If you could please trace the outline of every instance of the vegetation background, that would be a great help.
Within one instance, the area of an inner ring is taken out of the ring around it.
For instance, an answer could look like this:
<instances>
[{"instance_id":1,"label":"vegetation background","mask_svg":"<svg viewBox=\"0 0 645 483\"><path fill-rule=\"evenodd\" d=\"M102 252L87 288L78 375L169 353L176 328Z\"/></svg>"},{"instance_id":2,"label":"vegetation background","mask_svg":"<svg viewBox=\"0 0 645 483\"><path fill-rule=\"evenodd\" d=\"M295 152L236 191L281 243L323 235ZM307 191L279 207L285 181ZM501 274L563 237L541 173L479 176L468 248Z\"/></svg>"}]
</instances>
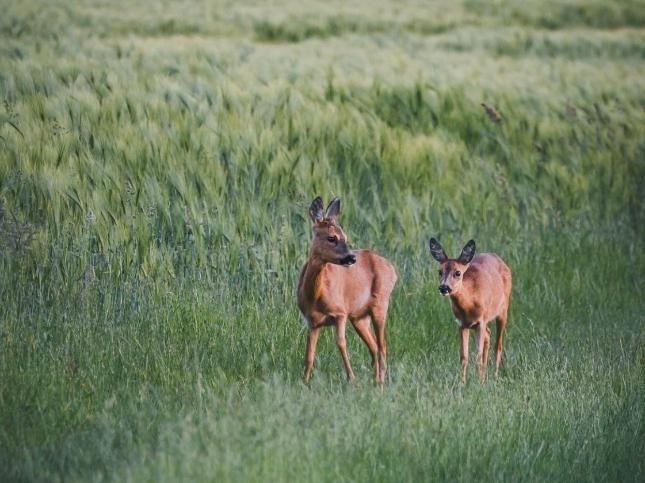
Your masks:
<instances>
[{"instance_id":1,"label":"vegetation background","mask_svg":"<svg viewBox=\"0 0 645 483\"><path fill-rule=\"evenodd\" d=\"M645 481L645 273L643 188L645 180L645 7L640 0L355 1L69 1L2 0L0 19L0 477L4 481L409 481L430 480ZM295 303L295 285L311 239L306 207L316 194L343 197L342 221L354 247L372 247L395 262L400 275L388 321L390 375L382 393L373 386L368 354L354 333L349 334L349 350L359 381L348 386L330 330L322 335L311 387L300 384L305 337ZM481 250L499 252L515 273L504 366L500 377L459 385L457 333L448 303L436 294L436 268L426 248L432 234L453 254L472 236ZM492 122L481 108L482 101L500 110L502 122Z\"/></svg>"}]
</instances>

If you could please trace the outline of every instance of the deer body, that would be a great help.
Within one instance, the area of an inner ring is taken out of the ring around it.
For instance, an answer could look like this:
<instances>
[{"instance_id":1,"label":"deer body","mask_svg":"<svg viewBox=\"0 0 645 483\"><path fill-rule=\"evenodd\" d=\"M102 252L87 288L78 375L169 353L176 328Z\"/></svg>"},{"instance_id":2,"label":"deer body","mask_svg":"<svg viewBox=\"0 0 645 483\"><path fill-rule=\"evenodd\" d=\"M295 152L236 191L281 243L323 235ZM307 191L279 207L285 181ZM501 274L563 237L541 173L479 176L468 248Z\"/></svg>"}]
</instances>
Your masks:
<instances>
[{"instance_id":1,"label":"deer body","mask_svg":"<svg viewBox=\"0 0 645 483\"><path fill-rule=\"evenodd\" d=\"M499 256L493 253L483 253L475 256L463 275L462 290L455 294L450 294L452 311L461 324L469 328L483 320L487 323L496 318L505 315L507 311L511 287L511 279L510 270Z\"/></svg>"},{"instance_id":2,"label":"deer body","mask_svg":"<svg viewBox=\"0 0 645 483\"><path fill-rule=\"evenodd\" d=\"M345 329L348 319L370 351L377 381L383 382L386 368L386 357L385 324L390 296L397 278L393 265L389 261L370 250L359 250L350 252L346 245L346 237L335 220L339 212L339 200L335 199L330 203L326 214L322 214L322 200L316 197L309 212L314 223L314 240L307 260L300 273L297 294L299 308L309 327L305 361L304 380L308 381L311 375L319 332L323 326L335 326L336 342L342 357L348 379L354 378L346 348ZM374 335L370 328L370 319L374 327Z\"/></svg>"},{"instance_id":3,"label":"deer body","mask_svg":"<svg viewBox=\"0 0 645 483\"><path fill-rule=\"evenodd\" d=\"M306 263L301 271L298 289L298 304L310 327L333 324L333 320L327 320L335 314L344 314L351 320L357 320L371 315L372 311L378 308L382 295L388 297L396 280L396 275L390 262L372 251L366 250L358 250L353 252L356 257L356 262L347 268L330 263L321 263L311 259Z\"/></svg>"},{"instance_id":4,"label":"deer body","mask_svg":"<svg viewBox=\"0 0 645 483\"><path fill-rule=\"evenodd\" d=\"M440 262L439 276L440 280L439 290L441 294L450 296L452 310L459 323L460 341L461 378L465 381L468 359L469 329L475 329L477 336L477 365L479 376L483 379L490 343L490 332L488 325L492 320L496 321L495 365L497 375L501 361L503 336L507 320L512 284L511 271L502 259L495 253L483 253L475 256L475 243L471 240L464 248L458 259L449 259L437 241L433 238L430 243L431 254Z\"/></svg>"}]
</instances>

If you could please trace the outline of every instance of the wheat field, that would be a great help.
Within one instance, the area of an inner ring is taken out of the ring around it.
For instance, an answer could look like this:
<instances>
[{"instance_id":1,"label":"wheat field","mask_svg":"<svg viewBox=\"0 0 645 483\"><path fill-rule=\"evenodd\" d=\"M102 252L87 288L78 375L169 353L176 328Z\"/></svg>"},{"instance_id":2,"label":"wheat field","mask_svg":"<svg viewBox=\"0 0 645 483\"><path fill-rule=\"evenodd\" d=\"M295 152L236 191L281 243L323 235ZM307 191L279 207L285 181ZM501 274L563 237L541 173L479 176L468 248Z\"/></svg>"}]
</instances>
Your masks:
<instances>
[{"instance_id":1,"label":"wheat field","mask_svg":"<svg viewBox=\"0 0 645 483\"><path fill-rule=\"evenodd\" d=\"M0 481L643 481L645 477L645 230L645 7L641 1L560 0L358 1L245 1L2 0L0 30ZM306 335L296 306L295 286L311 240L308 206L316 195L342 198L341 222L353 248L371 248L393 261L399 274L387 322L389 372L383 392L373 383L369 354L353 330L348 330L348 349L358 380L347 384L331 330L323 330L311 384L301 382ZM460 384L457 330L448 302L437 294L436 264L428 252L429 237L437 236L452 255L472 237L480 250L498 252L513 270L514 285L501 375L478 382L472 362L467 384ZM492 105L502 116L493 123L480 104Z\"/></svg>"}]
</instances>

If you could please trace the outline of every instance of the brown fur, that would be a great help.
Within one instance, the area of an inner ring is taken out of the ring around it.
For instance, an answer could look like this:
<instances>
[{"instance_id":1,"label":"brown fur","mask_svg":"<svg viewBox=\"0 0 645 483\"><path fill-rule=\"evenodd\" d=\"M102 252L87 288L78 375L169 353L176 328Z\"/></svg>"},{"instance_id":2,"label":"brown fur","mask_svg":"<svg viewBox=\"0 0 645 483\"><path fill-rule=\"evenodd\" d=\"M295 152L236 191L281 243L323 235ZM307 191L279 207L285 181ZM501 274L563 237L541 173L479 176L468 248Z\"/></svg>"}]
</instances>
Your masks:
<instances>
[{"instance_id":1,"label":"brown fur","mask_svg":"<svg viewBox=\"0 0 645 483\"><path fill-rule=\"evenodd\" d=\"M434 257L440 261L440 286L449 287L452 310L460 325L460 340L461 378L465 381L468 362L468 330L476 329L478 349L477 365L479 377L484 378L490 340L490 331L487 324L495 319L497 328L496 333L495 362L497 375L501 361L503 336L507 320L512 284L511 271L502 259L495 253L482 253L468 259L467 245L458 259L448 259L439 244L434 239L435 246L430 246ZM472 242L472 254L474 254L474 242ZM455 275L461 271L460 277Z\"/></svg>"},{"instance_id":2,"label":"brown fur","mask_svg":"<svg viewBox=\"0 0 645 483\"><path fill-rule=\"evenodd\" d=\"M334 212L322 218L313 210L314 236L308 259L301 271L297 291L298 305L309 326L309 332L306 350L304 380L309 381L313 365L316 345L321 327L328 325L335 327L337 343L348 379L354 378L346 348L345 329L348 319L370 351L377 381L383 382L386 368L386 355L385 324L390 295L398 278L393 266L389 261L370 250L358 250L351 253L346 245L346 237L340 226L336 224ZM347 258L349 253L355 257L355 262L347 267L339 264ZM374 335L370 328L370 318L375 330ZM336 243L329 241L329 237L337 237Z\"/></svg>"}]
</instances>

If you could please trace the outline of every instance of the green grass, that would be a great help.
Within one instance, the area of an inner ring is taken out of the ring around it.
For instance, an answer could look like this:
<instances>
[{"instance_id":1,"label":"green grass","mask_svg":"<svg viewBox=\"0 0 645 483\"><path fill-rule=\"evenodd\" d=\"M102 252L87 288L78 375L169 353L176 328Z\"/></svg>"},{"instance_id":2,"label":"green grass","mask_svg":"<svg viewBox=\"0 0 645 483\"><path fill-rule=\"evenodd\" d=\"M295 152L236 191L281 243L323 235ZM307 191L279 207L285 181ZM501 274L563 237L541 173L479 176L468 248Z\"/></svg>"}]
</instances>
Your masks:
<instances>
[{"instance_id":1,"label":"green grass","mask_svg":"<svg viewBox=\"0 0 645 483\"><path fill-rule=\"evenodd\" d=\"M645 333L644 270L645 98L645 8L637 1L294 2L77 2L4 1L0 23L0 481L164 480L169 481L417 481L421 480L642 481L645 476ZM295 304L295 285L310 242L309 203L317 195L343 198L341 220L353 247L372 247L395 262L399 275L388 319L389 375L383 393L372 384L368 352L351 332L348 350L359 380L347 385L330 329L322 334L311 386L300 383L306 335ZM498 252L513 270L514 286L504 362L500 377L460 385L456 327L447 301L437 296L435 268L426 241L437 234L451 255L473 236L481 250ZM481 102L496 106L504 120L496 125L485 116Z\"/></svg>"}]
</instances>

